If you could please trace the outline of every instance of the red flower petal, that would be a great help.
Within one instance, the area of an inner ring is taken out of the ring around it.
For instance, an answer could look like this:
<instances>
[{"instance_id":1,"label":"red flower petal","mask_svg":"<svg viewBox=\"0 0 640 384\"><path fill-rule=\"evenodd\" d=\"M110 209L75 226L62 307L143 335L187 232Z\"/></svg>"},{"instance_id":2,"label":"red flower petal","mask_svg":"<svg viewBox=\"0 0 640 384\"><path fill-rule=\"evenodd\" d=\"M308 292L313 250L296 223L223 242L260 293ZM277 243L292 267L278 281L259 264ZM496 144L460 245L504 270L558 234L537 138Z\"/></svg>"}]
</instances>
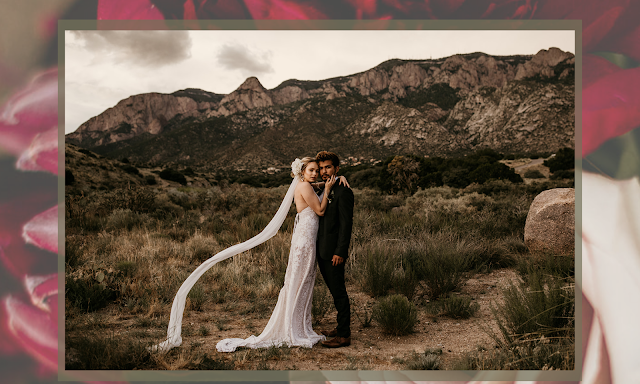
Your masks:
<instances>
[{"instance_id":1,"label":"red flower petal","mask_svg":"<svg viewBox=\"0 0 640 384\"><path fill-rule=\"evenodd\" d=\"M328 17L313 7L303 4L297 4L293 1L279 0L245 0L245 4L251 14L253 19L275 19L292 20L315 19L325 19Z\"/></svg>"},{"instance_id":2,"label":"red flower petal","mask_svg":"<svg viewBox=\"0 0 640 384\"><path fill-rule=\"evenodd\" d=\"M58 113L58 71L56 67L39 75L24 89L13 95L0 110L0 142L3 148L15 155L19 155L30 146L35 136L57 125Z\"/></svg>"},{"instance_id":3,"label":"red flower petal","mask_svg":"<svg viewBox=\"0 0 640 384\"><path fill-rule=\"evenodd\" d=\"M535 19L573 19L582 20L583 36L583 49L585 53L593 51L598 43L599 43L614 29L620 28L618 21L630 6L631 0L611 0L607 1L595 0L540 0L537 5L537 9L534 15ZM625 18L625 22L633 22L629 19Z\"/></svg>"},{"instance_id":4,"label":"red flower petal","mask_svg":"<svg viewBox=\"0 0 640 384\"><path fill-rule=\"evenodd\" d=\"M25 286L30 297L33 305L46 312L57 313L57 306L50 303L50 298L58 294L58 274L57 273L46 276L25 276Z\"/></svg>"},{"instance_id":5,"label":"red flower petal","mask_svg":"<svg viewBox=\"0 0 640 384\"><path fill-rule=\"evenodd\" d=\"M57 125L46 131L35 136L29 148L22 153L16 164L17 169L31 171L47 171L57 175L58 173L58 129Z\"/></svg>"},{"instance_id":6,"label":"red flower petal","mask_svg":"<svg viewBox=\"0 0 640 384\"><path fill-rule=\"evenodd\" d=\"M603 44L602 49L607 51L619 53L623 54L640 62L640 25L631 32L623 36L614 36L610 44Z\"/></svg>"},{"instance_id":7,"label":"red flower petal","mask_svg":"<svg viewBox=\"0 0 640 384\"><path fill-rule=\"evenodd\" d=\"M58 207L57 205L39 214L24 225L22 236L26 243L32 244L40 248L56 253L58 252Z\"/></svg>"},{"instance_id":8,"label":"red flower petal","mask_svg":"<svg viewBox=\"0 0 640 384\"><path fill-rule=\"evenodd\" d=\"M154 4L152 4L150 0L99 0L98 3L97 20L162 20L164 17Z\"/></svg>"},{"instance_id":9,"label":"red flower petal","mask_svg":"<svg viewBox=\"0 0 640 384\"><path fill-rule=\"evenodd\" d=\"M8 330L13 339L22 349L28 353L43 365L43 367L50 371L57 371L58 338L57 317L50 313L45 312L10 295L3 300L2 304L7 317L7 322ZM57 294L51 297L51 301L57 303ZM51 306L57 306L56 303Z\"/></svg>"},{"instance_id":10,"label":"red flower petal","mask_svg":"<svg viewBox=\"0 0 640 384\"><path fill-rule=\"evenodd\" d=\"M52 201L55 201L55 191L44 191L39 194L26 197L18 203L0 205L0 260L9 272L15 276L21 278L28 273L38 273L51 267L55 259L48 255L53 248L57 253L57 245L53 245L52 240L47 241L45 237L40 230L29 229L30 233L40 233L38 242L43 244L48 243L47 251L41 251L26 244L23 238L23 226L41 212L51 207ZM54 225L57 233L57 219ZM54 230L49 223L49 231ZM39 228L44 224L40 223ZM42 258L46 255L46 259Z\"/></svg>"},{"instance_id":11,"label":"red flower petal","mask_svg":"<svg viewBox=\"0 0 640 384\"><path fill-rule=\"evenodd\" d=\"M601 78L608 75L621 70L621 68L609 61L599 56L588 54L583 56L583 66L582 81L583 89L587 88Z\"/></svg>"},{"instance_id":12,"label":"red flower petal","mask_svg":"<svg viewBox=\"0 0 640 384\"><path fill-rule=\"evenodd\" d=\"M622 135L640 126L640 68L619 70L601 78L590 86L583 89L583 156L587 155L608 139Z\"/></svg>"}]
</instances>

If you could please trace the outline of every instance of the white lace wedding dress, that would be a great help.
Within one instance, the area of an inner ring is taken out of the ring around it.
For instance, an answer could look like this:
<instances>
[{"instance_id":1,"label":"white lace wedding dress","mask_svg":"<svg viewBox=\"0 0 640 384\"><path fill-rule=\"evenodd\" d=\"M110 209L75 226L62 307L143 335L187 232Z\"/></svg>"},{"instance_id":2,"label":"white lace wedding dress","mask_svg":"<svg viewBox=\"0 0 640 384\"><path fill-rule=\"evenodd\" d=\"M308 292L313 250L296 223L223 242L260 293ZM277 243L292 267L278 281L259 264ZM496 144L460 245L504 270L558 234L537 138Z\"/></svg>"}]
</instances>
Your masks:
<instances>
[{"instance_id":1,"label":"white lace wedding dress","mask_svg":"<svg viewBox=\"0 0 640 384\"><path fill-rule=\"evenodd\" d=\"M311 312L313 289L316 273L316 241L319 223L319 218L311 207L307 207L296 216L289 257L288 265L286 271L284 285L280 292L277 303L269 321L262 333L258 336L251 336L247 339L233 338L221 340L216 347L219 352L232 352L238 347L261 348L273 346L301 346L309 348L326 337L314 333L312 326L312 319Z\"/></svg>"}]
</instances>

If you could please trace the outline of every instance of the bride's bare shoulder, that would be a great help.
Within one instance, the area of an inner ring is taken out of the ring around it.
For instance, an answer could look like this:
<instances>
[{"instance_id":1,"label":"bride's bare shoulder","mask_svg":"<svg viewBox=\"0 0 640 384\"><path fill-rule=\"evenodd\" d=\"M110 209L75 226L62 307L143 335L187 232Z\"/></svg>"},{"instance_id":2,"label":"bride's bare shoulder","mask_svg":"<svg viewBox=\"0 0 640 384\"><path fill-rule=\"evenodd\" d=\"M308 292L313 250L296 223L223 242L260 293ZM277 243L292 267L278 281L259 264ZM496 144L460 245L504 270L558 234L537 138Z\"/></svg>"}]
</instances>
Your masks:
<instances>
[{"instance_id":1,"label":"bride's bare shoulder","mask_svg":"<svg viewBox=\"0 0 640 384\"><path fill-rule=\"evenodd\" d=\"M306 189L314 189L308 181L302 181L296 186L296 190L298 191L302 191Z\"/></svg>"}]
</instances>

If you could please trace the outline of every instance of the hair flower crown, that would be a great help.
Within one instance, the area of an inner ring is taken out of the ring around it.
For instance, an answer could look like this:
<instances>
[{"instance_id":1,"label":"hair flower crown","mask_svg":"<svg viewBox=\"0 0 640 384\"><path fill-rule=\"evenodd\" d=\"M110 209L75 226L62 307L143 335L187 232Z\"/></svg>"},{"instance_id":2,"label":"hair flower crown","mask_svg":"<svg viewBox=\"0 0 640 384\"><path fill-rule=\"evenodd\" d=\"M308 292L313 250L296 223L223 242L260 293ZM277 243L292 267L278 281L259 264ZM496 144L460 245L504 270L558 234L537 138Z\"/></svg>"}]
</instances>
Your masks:
<instances>
[{"instance_id":1,"label":"hair flower crown","mask_svg":"<svg viewBox=\"0 0 640 384\"><path fill-rule=\"evenodd\" d=\"M302 171L303 163L301 159L297 158L296 158L291 165L292 169L292 173L296 176L300 177L302 180Z\"/></svg>"}]
</instances>

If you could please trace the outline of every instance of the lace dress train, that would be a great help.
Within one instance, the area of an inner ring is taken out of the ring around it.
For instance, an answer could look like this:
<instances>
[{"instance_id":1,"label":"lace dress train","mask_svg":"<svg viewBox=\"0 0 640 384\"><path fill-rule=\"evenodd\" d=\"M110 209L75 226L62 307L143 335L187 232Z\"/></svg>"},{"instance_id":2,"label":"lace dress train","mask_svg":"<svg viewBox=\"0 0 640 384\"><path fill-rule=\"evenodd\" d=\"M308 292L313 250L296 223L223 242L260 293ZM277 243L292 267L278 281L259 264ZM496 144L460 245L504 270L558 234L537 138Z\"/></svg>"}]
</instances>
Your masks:
<instances>
[{"instance_id":1,"label":"lace dress train","mask_svg":"<svg viewBox=\"0 0 640 384\"><path fill-rule=\"evenodd\" d=\"M307 207L301 212L297 214L292 238L288 264L286 271L284 285L279 294L278 300L270 319L262 333L258 336L251 336L247 339L235 338L221 340L216 347L219 352L234 352L238 347L263 348L274 346L279 347L283 345L292 346L301 346L310 348L316 343L326 338L313 332L311 311L313 291L316 273L316 241L319 222L319 218L311 208Z\"/></svg>"}]
</instances>

